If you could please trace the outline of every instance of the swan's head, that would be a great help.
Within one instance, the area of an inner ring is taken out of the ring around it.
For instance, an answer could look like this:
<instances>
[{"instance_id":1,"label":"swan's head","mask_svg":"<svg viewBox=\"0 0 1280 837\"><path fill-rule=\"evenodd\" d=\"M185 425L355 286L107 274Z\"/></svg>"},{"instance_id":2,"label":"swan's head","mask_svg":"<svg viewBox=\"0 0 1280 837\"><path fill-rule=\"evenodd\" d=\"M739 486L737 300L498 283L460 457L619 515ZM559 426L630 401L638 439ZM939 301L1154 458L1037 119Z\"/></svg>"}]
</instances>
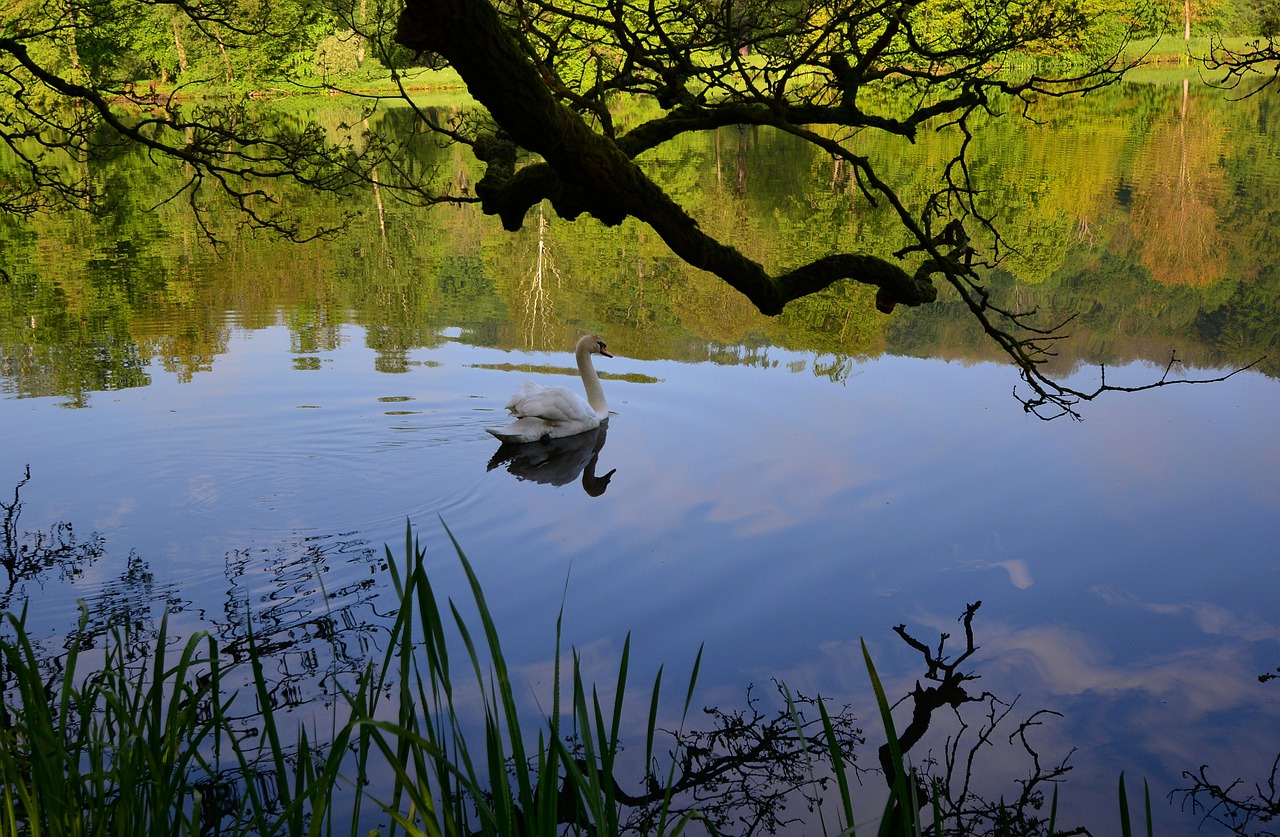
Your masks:
<instances>
[{"instance_id":1,"label":"swan's head","mask_svg":"<svg viewBox=\"0 0 1280 837\"><path fill-rule=\"evenodd\" d=\"M599 354L610 358L615 357L607 349L606 344L602 341L598 335L591 334L585 336L581 339L580 344L588 344L592 354Z\"/></svg>"}]
</instances>

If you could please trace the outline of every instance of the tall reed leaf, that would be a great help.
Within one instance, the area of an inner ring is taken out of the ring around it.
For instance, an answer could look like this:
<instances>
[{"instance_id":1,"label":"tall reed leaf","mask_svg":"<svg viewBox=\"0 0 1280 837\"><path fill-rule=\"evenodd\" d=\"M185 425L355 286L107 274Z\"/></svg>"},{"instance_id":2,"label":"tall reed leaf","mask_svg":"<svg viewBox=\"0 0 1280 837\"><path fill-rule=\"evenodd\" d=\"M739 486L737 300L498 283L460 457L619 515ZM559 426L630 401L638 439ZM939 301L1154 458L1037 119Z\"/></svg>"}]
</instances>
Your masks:
<instances>
[{"instance_id":1,"label":"tall reed leaf","mask_svg":"<svg viewBox=\"0 0 1280 837\"><path fill-rule=\"evenodd\" d=\"M893 833L895 829L910 828L912 823L908 816L908 811L911 804L907 791L907 773L891 713L891 708L879 677L864 640L861 640L861 647L883 726L887 737L887 744L890 754L890 765L893 771L890 796L886 803L885 815L882 819L878 834L883 835ZM895 822L894 811L899 811L902 822Z\"/></svg>"},{"instance_id":2,"label":"tall reed leaf","mask_svg":"<svg viewBox=\"0 0 1280 837\"><path fill-rule=\"evenodd\" d=\"M818 705L828 752L830 756L838 787L839 796L842 806L844 818L844 826L840 833L852 837L856 833L851 791L840 747L837 740L834 727L825 706L825 701L818 699Z\"/></svg>"}]
</instances>

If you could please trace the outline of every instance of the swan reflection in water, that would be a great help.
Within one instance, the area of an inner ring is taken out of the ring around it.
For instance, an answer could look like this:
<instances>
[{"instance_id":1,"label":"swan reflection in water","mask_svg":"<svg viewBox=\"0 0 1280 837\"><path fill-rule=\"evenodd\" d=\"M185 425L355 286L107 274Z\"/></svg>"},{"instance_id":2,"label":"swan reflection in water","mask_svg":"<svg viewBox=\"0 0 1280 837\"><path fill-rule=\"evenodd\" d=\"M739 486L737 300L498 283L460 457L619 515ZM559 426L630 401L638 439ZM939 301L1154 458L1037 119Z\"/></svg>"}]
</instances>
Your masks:
<instances>
[{"instance_id":1,"label":"swan reflection in water","mask_svg":"<svg viewBox=\"0 0 1280 837\"><path fill-rule=\"evenodd\" d=\"M505 464L506 470L518 479L556 486L564 486L581 476L582 487L589 496L598 497L605 492L616 469L598 477L595 472L600 452L605 444L608 422L606 418L595 428L571 436L524 443L504 443L489 461L487 470L491 471Z\"/></svg>"}]
</instances>

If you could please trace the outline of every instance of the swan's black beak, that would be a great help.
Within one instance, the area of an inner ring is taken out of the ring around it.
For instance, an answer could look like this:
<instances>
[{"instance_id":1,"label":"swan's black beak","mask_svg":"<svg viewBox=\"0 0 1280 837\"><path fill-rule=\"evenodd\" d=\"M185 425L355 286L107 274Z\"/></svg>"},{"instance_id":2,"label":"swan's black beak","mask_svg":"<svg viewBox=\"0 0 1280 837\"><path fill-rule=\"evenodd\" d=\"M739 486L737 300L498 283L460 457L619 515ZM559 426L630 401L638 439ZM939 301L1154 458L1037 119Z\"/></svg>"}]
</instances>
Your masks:
<instances>
[{"instance_id":1,"label":"swan's black beak","mask_svg":"<svg viewBox=\"0 0 1280 837\"><path fill-rule=\"evenodd\" d=\"M611 358L615 356L607 350L606 345L603 341L598 341L599 353L606 357Z\"/></svg>"}]
</instances>

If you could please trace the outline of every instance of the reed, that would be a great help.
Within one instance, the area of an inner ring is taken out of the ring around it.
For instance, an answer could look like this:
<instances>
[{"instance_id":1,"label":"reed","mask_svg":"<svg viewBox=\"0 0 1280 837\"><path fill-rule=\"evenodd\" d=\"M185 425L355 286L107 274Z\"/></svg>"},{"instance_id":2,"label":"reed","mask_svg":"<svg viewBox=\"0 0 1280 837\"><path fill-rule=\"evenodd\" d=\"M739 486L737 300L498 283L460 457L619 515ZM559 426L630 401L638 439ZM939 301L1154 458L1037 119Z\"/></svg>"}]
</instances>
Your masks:
<instances>
[{"instance_id":1,"label":"reed","mask_svg":"<svg viewBox=\"0 0 1280 837\"><path fill-rule=\"evenodd\" d=\"M553 695L534 720L520 706L492 612L473 567L450 531L449 536L468 583L468 599L478 616L472 625L453 601L439 598L428 577L424 552L407 526L401 562L387 549L392 588L399 604L386 652L340 690L342 697L323 726L286 728L286 719L274 711L267 677L251 630L245 689L258 705L253 736L231 710L238 698L216 640L203 632L174 644L165 618L145 658L127 626L114 631L93 658L73 639L55 677L48 677L27 630L25 614L4 614L0 647L0 837L99 835L284 835L377 834L441 837L589 834L610 837L628 829L616 779L630 675L630 636L623 645L610 705L584 677L580 657L573 651L567 678L561 670L561 620L555 622ZM864 643L864 660L892 757L891 791L883 810L856 824L852 783L833 721L821 699L816 702L836 788L835 830L828 832L827 811L817 810L821 834L942 835L944 822L934 794L931 823L922 822L921 778L898 748L889 701ZM671 757L660 776L657 734L664 675L660 668L647 692L646 783L659 802L644 821L642 834L680 835L694 824L714 835L715 825L690 806L676 806L676 763ZM694 702L701 650L683 687L677 726L683 730ZM1132 833L1123 777L1120 786L1122 833ZM782 688L797 736L804 727L790 692ZM1047 834L1053 834L1057 805L1055 791ZM806 761L810 782L820 784L813 763Z\"/></svg>"},{"instance_id":2,"label":"reed","mask_svg":"<svg viewBox=\"0 0 1280 837\"><path fill-rule=\"evenodd\" d=\"M215 702L221 685L216 663L200 678L194 673L217 657L216 643L204 634L189 638L172 661L167 654L167 621L162 620L155 654L145 667L132 659L127 631L114 634L105 646L100 667L80 678L78 641L70 645L59 682L45 683L37 654L25 629L25 612L3 616L13 638L0 645L4 668L4 701L0 743L0 835L21 835L200 834L200 792L189 777L211 775L211 765L203 753L216 733L217 717L201 710ZM81 629L89 615L82 610Z\"/></svg>"}]
</instances>

